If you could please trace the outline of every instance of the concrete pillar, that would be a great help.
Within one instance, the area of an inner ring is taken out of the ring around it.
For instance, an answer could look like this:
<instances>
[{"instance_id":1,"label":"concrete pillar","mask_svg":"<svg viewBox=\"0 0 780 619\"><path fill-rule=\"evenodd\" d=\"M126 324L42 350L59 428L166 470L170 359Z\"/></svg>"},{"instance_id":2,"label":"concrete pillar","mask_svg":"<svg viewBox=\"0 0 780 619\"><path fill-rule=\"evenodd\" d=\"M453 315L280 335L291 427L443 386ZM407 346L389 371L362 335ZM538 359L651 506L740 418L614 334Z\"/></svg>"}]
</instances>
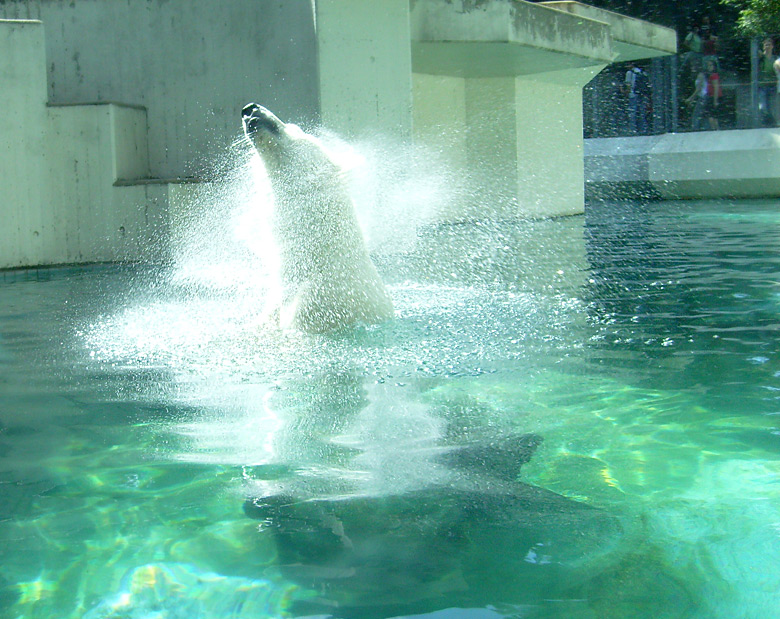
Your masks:
<instances>
[{"instance_id":1,"label":"concrete pillar","mask_svg":"<svg viewBox=\"0 0 780 619\"><path fill-rule=\"evenodd\" d=\"M0 229L0 266L17 266L35 263L42 254L47 229L52 225L44 215L44 188L43 175L47 116L46 111L47 91L44 32L43 25L37 21L0 21L0 111L0 169L4 175L0 192L0 211L3 220Z\"/></svg>"},{"instance_id":2,"label":"concrete pillar","mask_svg":"<svg viewBox=\"0 0 780 619\"><path fill-rule=\"evenodd\" d=\"M582 117L582 88L609 63L620 57L635 59L672 53L677 49L675 32L572 1L535 3L513 0L470 1L464 0L416 0L411 3L412 56L414 72L415 140L444 148L451 144L459 152L449 157L454 163L465 162L466 198L447 215L452 219L524 217L551 217L584 212L584 189ZM454 92L459 97L455 106L446 99Z\"/></svg>"},{"instance_id":3,"label":"concrete pillar","mask_svg":"<svg viewBox=\"0 0 780 619\"><path fill-rule=\"evenodd\" d=\"M467 216L481 218L487 213L498 219L516 216L517 188L516 162L518 154L517 125L515 121L515 77L496 77L492 78L465 78L466 106L466 156L469 179L469 187L472 191L472 204L467 206Z\"/></svg>"},{"instance_id":4,"label":"concrete pillar","mask_svg":"<svg viewBox=\"0 0 780 619\"><path fill-rule=\"evenodd\" d=\"M584 212L584 144L582 118L582 88L607 65L598 65L550 73L531 79L520 77L515 80L514 116L517 145L517 156L514 162L518 201L516 213L528 217L542 217L580 214Z\"/></svg>"},{"instance_id":5,"label":"concrete pillar","mask_svg":"<svg viewBox=\"0 0 780 619\"><path fill-rule=\"evenodd\" d=\"M411 111L411 56L408 0L378 0L356 2L352 0L316 0L316 21L321 119L324 126L344 136L353 138L372 133L410 139L412 130Z\"/></svg>"},{"instance_id":6,"label":"concrete pillar","mask_svg":"<svg viewBox=\"0 0 780 619\"><path fill-rule=\"evenodd\" d=\"M583 213L584 207L584 177L582 121L582 87L605 66L598 65L540 75L479 78L414 74L414 140L444 153L452 169L462 169L466 177L463 194L444 218L451 220L488 218L543 217Z\"/></svg>"}]
</instances>

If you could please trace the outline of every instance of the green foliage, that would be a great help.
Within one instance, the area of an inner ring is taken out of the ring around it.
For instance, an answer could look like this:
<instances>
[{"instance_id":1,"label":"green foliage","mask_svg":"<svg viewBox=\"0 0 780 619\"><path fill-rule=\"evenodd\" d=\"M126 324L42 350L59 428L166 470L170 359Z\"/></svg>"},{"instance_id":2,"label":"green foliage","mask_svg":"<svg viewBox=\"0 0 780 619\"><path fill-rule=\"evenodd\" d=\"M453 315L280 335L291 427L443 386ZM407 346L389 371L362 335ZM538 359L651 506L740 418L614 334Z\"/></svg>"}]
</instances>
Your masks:
<instances>
[{"instance_id":1,"label":"green foliage","mask_svg":"<svg viewBox=\"0 0 780 619\"><path fill-rule=\"evenodd\" d=\"M744 35L756 36L764 34L780 34L780 0L721 0L721 4L739 9L739 14L737 22L737 30Z\"/></svg>"}]
</instances>

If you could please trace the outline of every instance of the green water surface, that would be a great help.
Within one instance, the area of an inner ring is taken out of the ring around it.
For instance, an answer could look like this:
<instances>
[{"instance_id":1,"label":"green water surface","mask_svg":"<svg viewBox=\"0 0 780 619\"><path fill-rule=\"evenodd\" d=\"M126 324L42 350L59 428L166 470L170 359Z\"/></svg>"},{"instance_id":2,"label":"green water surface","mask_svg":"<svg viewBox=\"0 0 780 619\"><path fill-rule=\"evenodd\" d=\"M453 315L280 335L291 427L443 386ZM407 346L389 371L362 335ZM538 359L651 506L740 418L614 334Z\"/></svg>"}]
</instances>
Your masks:
<instances>
[{"instance_id":1,"label":"green water surface","mask_svg":"<svg viewBox=\"0 0 780 619\"><path fill-rule=\"evenodd\" d=\"M589 203L586 216L552 221L429 227L420 231L415 252L376 257L397 307L394 322L325 336L268 333L261 325L263 287L195 284L178 271L108 267L0 273L0 618L432 617L437 618L551 617L773 617L780 605L780 202Z\"/></svg>"}]
</instances>

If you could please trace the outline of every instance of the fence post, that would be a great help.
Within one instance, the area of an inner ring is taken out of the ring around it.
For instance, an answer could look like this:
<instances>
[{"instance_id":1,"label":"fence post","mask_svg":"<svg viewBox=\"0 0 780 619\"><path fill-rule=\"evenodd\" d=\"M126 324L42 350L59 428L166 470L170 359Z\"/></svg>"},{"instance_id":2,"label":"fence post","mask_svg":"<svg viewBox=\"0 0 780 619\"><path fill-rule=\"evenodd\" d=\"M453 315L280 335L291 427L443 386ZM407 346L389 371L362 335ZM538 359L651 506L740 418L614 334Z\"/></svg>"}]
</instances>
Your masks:
<instances>
[{"instance_id":1,"label":"fence post","mask_svg":"<svg viewBox=\"0 0 780 619\"><path fill-rule=\"evenodd\" d=\"M665 132L665 117L666 87L662 63L662 59L654 57L651 61L651 82L654 86L652 90L652 125L651 134L657 134Z\"/></svg>"},{"instance_id":2,"label":"fence post","mask_svg":"<svg viewBox=\"0 0 780 619\"><path fill-rule=\"evenodd\" d=\"M751 64L750 71L750 128L755 128L759 127L758 92L758 48L759 42L758 38L754 37L750 41L750 60Z\"/></svg>"},{"instance_id":3,"label":"fence post","mask_svg":"<svg viewBox=\"0 0 780 619\"><path fill-rule=\"evenodd\" d=\"M670 86L669 99L670 117L671 131L675 133L679 130L679 95L678 88L679 84L678 79L678 56L674 55L669 58L669 72Z\"/></svg>"}]
</instances>

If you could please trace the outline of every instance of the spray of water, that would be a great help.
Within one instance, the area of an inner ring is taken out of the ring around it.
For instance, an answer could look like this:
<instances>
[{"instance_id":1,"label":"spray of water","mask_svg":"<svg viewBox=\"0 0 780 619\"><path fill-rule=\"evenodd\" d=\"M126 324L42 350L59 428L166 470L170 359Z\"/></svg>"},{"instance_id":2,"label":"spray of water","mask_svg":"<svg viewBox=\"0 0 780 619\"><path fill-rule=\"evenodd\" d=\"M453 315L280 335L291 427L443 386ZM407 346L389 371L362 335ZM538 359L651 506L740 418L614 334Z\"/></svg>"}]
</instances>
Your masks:
<instances>
[{"instance_id":1,"label":"spray of water","mask_svg":"<svg viewBox=\"0 0 780 619\"><path fill-rule=\"evenodd\" d=\"M483 221L440 223L457 201L475 199L467 184L433 152L397 141L375 138L352 144L322 130L317 136L345 171L361 227L374 261L393 298L396 311L395 323L352 333L350 340L305 338L293 333L271 333L261 328L265 309L279 295L278 254L269 226L274 206L270 183L261 160L247 140L239 138L207 174L208 182L192 186L173 209L170 248L173 267L149 287L139 286L127 308L87 328L90 349L96 357L174 366L179 371L213 373L216 369L272 375L300 368L300 345L308 348L308 362L326 364L336 359L351 367L355 362L355 342L362 349L359 363L369 375L385 373L389 358L402 367L406 362L431 373L476 372L484 365L484 342L496 337L501 344L493 349L495 359L509 360L519 353L513 344L543 331L546 339L577 310L576 289L584 260L580 221L512 223ZM542 304L532 291L543 290L546 299ZM464 340L453 345L452 334Z\"/></svg>"}]
</instances>

